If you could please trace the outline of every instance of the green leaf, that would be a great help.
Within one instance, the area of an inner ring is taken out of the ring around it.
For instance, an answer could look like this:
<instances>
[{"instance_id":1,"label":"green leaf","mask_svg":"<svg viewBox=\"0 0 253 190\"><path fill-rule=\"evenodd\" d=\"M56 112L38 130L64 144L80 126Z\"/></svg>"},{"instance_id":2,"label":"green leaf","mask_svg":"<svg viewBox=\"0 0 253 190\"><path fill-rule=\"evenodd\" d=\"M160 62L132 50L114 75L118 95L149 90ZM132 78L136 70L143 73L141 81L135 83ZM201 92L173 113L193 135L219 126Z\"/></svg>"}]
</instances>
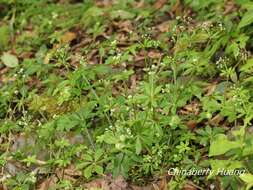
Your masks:
<instances>
[{"instance_id":1,"label":"green leaf","mask_svg":"<svg viewBox=\"0 0 253 190\"><path fill-rule=\"evenodd\" d=\"M232 42L232 43L228 45L226 49L226 53L230 53L234 55L235 58L238 57L239 53L240 55L240 50L239 46L236 42Z\"/></svg>"},{"instance_id":2,"label":"green leaf","mask_svg":"<svg viewBox=\"0 0 253 190\"><path fill-rule=\"evenodd\" d=\"M93 166L92 165L88 166L86 169L85 167L84 174L85 178L89 179L92 175Z\"/></svg>"},{"instance_id":3,"label":"green leaf","mask_svg":"<svg viewBox=\"0 0 253 190\"><path fill-rule=\"evenodd\" d=\"M0 43L0 49L1 49L5 48L8 44L10 38L9 33L10 33L9 28L7 25L4 25L0 27L0 40L1 38Z\"/></svg>"},{"instance_id":4,"label":"green leaf","mask_svg":"<svg viewBox=\"0 0 253 190\"><path fill-rule=\"evenodd\" d=\"M87 27L93 24L97 21L100 16L101 18L104 13L103 9L99 8L94 6L95 7L90 7L89 9L85 11L81 20L82 23Z\"/></svg>"},{"instance_id":5,"label":"green leaf","mask_svg":"<svg viewBox=\"0 0 253 190\"><path fill-rule=\"evenodd\" d=\"M243 180L247 185L246 190L249 190L252 186L253 188L253 175L249 173L245 173L247 174L243 174L239 176L241 180Z\"/></svg>"},{"instance_id":6,"label":"green leaf","mask_svg":"<svg viewBox=\"0 0 253 190\"><path fill-rule=\"evenodd\" d=\"M100 165L96 165L94 170L95 170L96 173L102 175L103 173L103 167L99 166Z\"/></svg>"},{"instance_id":7,"label":"green leaf","mask_svg":"<svg viewBox=\"0 0 253 190\"><path fill-rule=\"evenodd\" d=\"M112 132L108 132L103 135L101 135L101 140L102 140L108 144L116 144L119 140L117 137L116 138Z\"/></svg>"},{"instance_id":8,"label":"green leaf","mask_svg":"<svg viewBox=\"0 0 253 190\"><path fill-rule=\"evenodd\" d=\"M122 72L118 74L117 74L112 77L115 81L116 82L121 81L119 80L125 81L123 80L128 80L131 75L135 73L134 72L133 70L126 70Z\"/></svg>"},{"instance_id":9,"label":"green leaf","mask_svg":"<svg viewBox=\"0 0 253 190\"><path fill-rule=\"evenodd\" d=\"M210 37L208 33L201 31L201 32L196 34L192 37L192 41L195 43L202 43L206 42L209 38Z\"/></svg>"},{"instance_id":10,"label":"green leaf","mask_svg":"<svg viewBox=\"0 0 253 190\"><path fill-rule=\"evenodd\" d=\"M243 138L245 134L245 130L246 132L245 127L246 126L243 126L241 127L237 130L232 131L232 133L234 137Z\"/></svg>"},{"instance_id":11,"label":"green leaf","mask_svg":"<svg viewBox=\"0 0 253 190\"><path fill-rule=\"evenodd\" d=\"M242 167L243 167L243 162L239 161L229 160L219 160L215 159L217 160L210 160L210 162L212 169L218 171L220 169L229 170L233 170L238 169Z\"/></svg>"},{"instance_id":12,"label":"green leaf","mask_svg":"<svg viewBox=\"0 0 253 190\"><path fill-rule=\"evenodd\" d=\"M135 17L135 14L129 12L124 10L116 10L111 12L111 16L113 19L116 18L127 19L131 19Z\"/></svg>"},{"instance_id":13,"label":"green leaf","mask_svg":"<svg viewBox=\"0 0 253 190\"><path fill-rule=\"evenodd\" d=\"M245 13L240 22L238 26L238 29L240 29L253 23L253 11L249 11Z\"/></svg>"},{"instance_id":14,"label":"green leaf","mask_svg":"<svg viewBox=\"0 0 253 190\"><path fill-rule=\"evenodd\" d=\"M92 162L93 160L92 156L88 154L86 154L86 156L85 154L83 158L87 161L88 161Z\"/></svg>"},{"instance_id":15,"label":"green leaf","mask_svg":"<svg viewBox=\"0 0 253 190\"><path fill-rule=\"evenodd\" d=\"M239 161L229 160L219 160L215 159L217 160L211 160L209 161L211 165L212 171L208 177L208 179L212 178L214 176L219 175L219 171L233 171L235 170L243 167L243 162Z\"/></svg>"},{"instance_id":16,"label":"green leaf","mask_svg":"<svg viewBox=\"0 0 253 190\"><path fill-rule=\"evenodd\" d=\"M251 7L249 7L251 0L235 0L236 3L241 5L242 7L247 9Z\"/></svg>"},{"instance_id":17,"label":"green leaf","mask_svg":"<svg viewBox=\"0 0 253 190\"><path fill-rule=\"evenodd\" d=\"M27 166L31 166L29 165L33 164L37 162L36 157L36 155L31 155L33 156L28 156L27 158L22 160L23 162L27 163Z\"/></svg>"},{"instance_id":18,"label":"green leaf","mask_svg":"<svg viewBox=\"0 0 253 190\"><path fill-rule=\"evenodd\" d=\"M229 141L225 134L220 134L216 136L214 141L211 142L209 153L209 156L215 156L224 154L230 150L237 148L239 148L241 146L239 142L235 141Z\"/></svg>"},{"instance_id":19,"label":"green leaf","mask_svg":"<svg viewBox=\"0 0 253 190\"><path fill-rule=\"evenodd\" d=\"M2 62L8 67L13 68L18 66L18 61L17 57L9 53L4 53L1 57Z\"/></svg>"},{"instance_id":20,"label":"green leaf","mask_svg":"<svg viewBox=\"0 0 253 190\"><path fill-rule=\"evenodd\" d=\"M248 60L247 60L246 64L245 64L240 67L240 71L244 72L248 72L252 71L253 67L253 58Z\"/></svg>"},{"instance_id":21,"label":"green leaf","mask_svg":"<svg viewBox=\"0 0 253 190\"><path fill-rule=\"evenodd\" d=\"M137 140L135 146L137 156L138 155L139 155L142 149L142 145L139 137L137 137Z\"/></svg>"},{"instance_id":22,"label":"green leaf","mask_svg":"<svg viewBox=\"0 0 253 190\"><path fill-rule=\"evenodd\" d=\"M78 123L78 121L74 120L73 119L71 116L72 115L64 115L60 117L59 118L57 121L57 130L60 131L68 131L75 127Z\"/></svg>"},{"instance_id":23,"label":"green leaf","mask_svg":"<svg viewBox=\"0 0 253 190\"><path fill-rule=\"evenodd\" d=\"M98 149L97 151L96 149L95 156L95 160L98 161L103 155L103 150L102 149Z\"/></svg>"},{"instance_id":24,"label":"green leaf","mask_svg":"<svg viewBox=\"0 0 253 190\"><path fill-rule=\"evenodd\" d=\"M253 82L253 76L247 78L242 82L244 83Z\"/></svg>"}]
</instances>

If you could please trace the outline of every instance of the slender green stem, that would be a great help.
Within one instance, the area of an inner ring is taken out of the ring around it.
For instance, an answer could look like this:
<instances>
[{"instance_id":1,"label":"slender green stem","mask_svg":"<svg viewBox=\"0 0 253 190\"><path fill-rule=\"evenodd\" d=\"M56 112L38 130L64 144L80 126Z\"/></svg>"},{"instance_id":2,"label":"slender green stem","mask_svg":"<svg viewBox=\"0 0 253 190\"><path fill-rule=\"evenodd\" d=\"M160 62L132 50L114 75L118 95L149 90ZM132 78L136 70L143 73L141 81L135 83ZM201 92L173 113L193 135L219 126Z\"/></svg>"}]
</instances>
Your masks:
<instances>
[{"instance_id":1,"label":"slender green stem","mask_svg":"<svg viewBox=\"0 0 253 190\"><path fill-rule=\"evenodd\" d=\"M89 141L91 145L93 150L95 150L95 145L89 131L87 127L85 127L85 131Z\"/></svg>"},{"instance_id":2,"label":"slender green stem","mask_svg":"<svg viewBox=\"0 0 253 190\"><path fill-rule=\"evenodd\" d=\"M91 89L91 91L94 95L98 102L99 100L99 98L95 90L94 90L86 76L83 76L87 84L88 84ZM112 121L111 121L109 116L108 115L104 110L103 112L107 120L111 126L113 126Z\"/></svg>"}]
</instances>

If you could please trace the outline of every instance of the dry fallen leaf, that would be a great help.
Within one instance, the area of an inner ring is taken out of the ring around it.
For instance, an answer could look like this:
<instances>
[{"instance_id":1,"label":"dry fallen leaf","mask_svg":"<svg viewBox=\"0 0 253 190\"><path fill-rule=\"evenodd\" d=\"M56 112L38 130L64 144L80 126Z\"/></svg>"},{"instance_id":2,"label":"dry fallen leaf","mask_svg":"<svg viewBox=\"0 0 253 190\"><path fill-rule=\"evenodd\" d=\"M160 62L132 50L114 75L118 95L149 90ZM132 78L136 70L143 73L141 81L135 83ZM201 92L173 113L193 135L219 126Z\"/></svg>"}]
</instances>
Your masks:
<instances>
[{"instance_id":1,"label":"dry fallen leaf","mask_svg":"<svg viewBox=\"0 0 253 190\"><path fill-rule=\"evenodd\" d=\"M7 188L0 184L0 190L7 190Z\"/></svg>"},{"instance_id":2,"label":"dry fallen leaf","mask_svg":"<svg viewBox=\"0 0 253 190\"><path fill-rule=\"evenodd\" d=\"M75 38L76 40L76 36L77 37L75 33L71 32L67 32L63 34L60 39L60 42L64 44L68 43L74 40Z\"/></svg>"},{"instance_id":3,"label":"dry fallen leaf","mask_svg":"<svg viewBox=\"0 0 253 190\"><path fill-rule=\"evenodd\" d=\"M115 21L112 23L114 27L115 27L120 31L131 32L133 29L134 28L131 21L129 20L125 20L127 21L115 22Z\"/></svg>"},{"instance_id":4,"label":"dry fallen leaf","mask_svg":"<svg viewBox=\"0 0 253 190\"><path fill-rule=\"evenodd\" d=\"M157 58L161 58L162 54L162 53L155 51L152 51L148 52L148 57L149 57L153 59Z\"/></svg>"},{"instance_id":5,"label":"dry fallen leaf","mask_svg":"<svg viewBox=\"0 0 253 190\"><path fill-rule=\"evenodd\" d=\"M187 115L191 114L198 115L200 111L200 107L199 102L194 101L194 102L191 103L184 106L183 108L179 110L179 113L183 115Z\"/></svg>"},{"instance_id":6,"label":"dry fallen leaf","mask_svg":"<svg viewBox=\"0 0 253 190\"><path fill-rule=\"evenodd\" d=\"M197 185L190 181L189 181L184 185L183 190L196 190L200 189L198 185L197 187Z\"/></svg>"},{"instance_id":7,"label":"dry fallen leaf","mask_svg":"<svg viewBox=\"0 0 253 190\"><path fill-rule=\"evenodd\" d=\"M212 126L219 126L217 125L221 124L219 123L225 119L219 114L218 114L212 118L209 122Z\"/></svg>"},{"instance_id":8,"label":"dry fallen leaf","mask_svg":"<svg viewBox=\"0 0 253 190\"><path fill-rule=\"evenodd\" d=\"M182 4L181 0L177 0L175 4L172 8L173 9L171 9L173 13L176 13L174 14L178 16L182 14L183 10Z\"/></svg>"},{"instance_id":9,"label":"dry fallen leaf","mask_svg":"<svg viewBox=\"0 0 253 190\"><path fill-rule=\"evenodd\" d=\"M228 13L236 12L239 6L235 3L237 2L231 1L226 1L224 8L225 9L223 13L225 15L230 14Z\"/></svg>"},{"instance_id":10,"label":"dry fallen leaf","mask_svg":"<svg viewBox=\"0 0 253 190\"><path fill-rule=\"evenodd\" d=\"M158 28L160 32L169 32L171 30L172 22L174 21L166 21L162 23L157 26L157 28Z\"/></svg>"},{"instance_id":11,"label":"dry fallen leaf","mask_svg":"<svg viewBox=\"0 0 253 190\"><path fill-rule=\"evenodd\" d=\"M33 52L22 52L19 56L19 58L26 59L31 58L35 55L34 54Z\"/></svg>"},{"instance_id":12,"label":"dry fallen leaf","mask_svg":"<svg viewBox=\"0 0 253 190\"><path fill-rule=\"evenodd\" d=\"M97 179L92 181L92 182L87 183L84 185L86 189L99 188L105 190L125 190L129 189L128 186L128 184L122 176L118 176L118 177L114 179L111 177L108 176L101 179Z\"/></svg>"},{"instance_id":13,"label":"dry fallen leaf","mask_svg":"<svg viewBox=\"0 0 253 190\"><path fill-rule=\"evenodd\" d=\"M4 69L0 69L0 82L4 82L4 80L2 79L7 78L4 76L5 74L6 73L9 71L9 68L7 67L2 68Z\"/></svg>"},{"instance_id":14,"label":"dry fallen leaf","mask_svg":"<svg viewBox=\"0 0 253 190\"><path fill-rule=\"evenodd\" d=\"M39 185L38 190L48 190L49 188L54 186L57 182L57 178L55 176L51 176L45 180Z\"/></svg>"},{"instance_id":15,"label":"dry fallen leaf","mask_svg":"<svg viewBox=\"0 0 253 190\"><path fill-rule=\"evenodd\" d=\"M195 129L197 125L197 122L195 120L191 120L186 123L187 127L191 130Z\"/></svg>"},{"instance_id":16,"label":"dry fallen leaf","mask_svg":"<svg viewBox=\"0 0 253 190\"><path fill-rule=\"evenodd\" d=\"M81 176L82 174L82 172L77 170L76 169L74 165L70 165L70 166L67 167L69 168L64 169L64 174L70 176Z\"/></svg>"},{"instance_id":17,"label":"dry fallen leaf","mask_svg":"<svg viewBox=\"0 0 253 190\"><path fill-rule=\"evenodd\" d=\"M143 187L131 185L131 189L134 190L154 190L154 189L153 185L151 185L143 186Z\"/></svg>"},{"instance_id":18,"label":"dry fallen leaf","mask_svg":"<svg viewBox=\"0 0 253 190\"><path fill-rule=\"evenodd\" d=\"M208 96L212 95L215 90L217 86L217 81L216 81L212 83L204 89L204 90L206 94L206 96Z\"/></svg>"},{"instance_id":19,"label":"dry fallen leaf","mask_svg":"<svg viewBox=\"0 0 253 190\"><path fill-rule=\"evenodd\" d=\"M155 10L156 9L159 9L163 7L168 1L166 0L157 0L154 5Z\"/></svg>"},{"instance_id":20,"label":"dry fallen leaf","mask_svg":"<svg viewBox=\"0 0 253 190\"><path fill-rule=\"evenodd\" d=\"M137 78L136 74L135 74L131 76L130 79L131 84L130 88L134 90L135 88L136 90L137 84Z\"/></svg>"},{"instance_id":21,"label":"dry fallen leaf","mask_svg":"<svg viewBox=\"0 0 253 190\"><path fill-rule=\"evenodd\" d=\"M186 184L183 188L183 190L197 190L197 188L193 186L187 184L187 186Z\"/></svg>"}]
</instances>

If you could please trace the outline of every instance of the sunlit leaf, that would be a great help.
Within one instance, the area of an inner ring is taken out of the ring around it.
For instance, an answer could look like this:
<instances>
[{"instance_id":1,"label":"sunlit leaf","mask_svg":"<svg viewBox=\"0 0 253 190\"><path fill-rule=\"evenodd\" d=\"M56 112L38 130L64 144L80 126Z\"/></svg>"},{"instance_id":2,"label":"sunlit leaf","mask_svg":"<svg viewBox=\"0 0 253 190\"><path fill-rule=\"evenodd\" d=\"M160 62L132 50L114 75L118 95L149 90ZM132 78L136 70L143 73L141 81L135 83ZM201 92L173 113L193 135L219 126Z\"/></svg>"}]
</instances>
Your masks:
<instances>
[{"instance_id":1,"label":"sunlit leaf","mask_svg":"<svg viewBox=\"0 0 253 190\"><path fill-rule=\"evenodd\" d=\"M8 67L13 68L18 66L19 62L16 56L13 55L9 53L4 53L1 57L2 62Z\"/></svg>"}]
</instances>

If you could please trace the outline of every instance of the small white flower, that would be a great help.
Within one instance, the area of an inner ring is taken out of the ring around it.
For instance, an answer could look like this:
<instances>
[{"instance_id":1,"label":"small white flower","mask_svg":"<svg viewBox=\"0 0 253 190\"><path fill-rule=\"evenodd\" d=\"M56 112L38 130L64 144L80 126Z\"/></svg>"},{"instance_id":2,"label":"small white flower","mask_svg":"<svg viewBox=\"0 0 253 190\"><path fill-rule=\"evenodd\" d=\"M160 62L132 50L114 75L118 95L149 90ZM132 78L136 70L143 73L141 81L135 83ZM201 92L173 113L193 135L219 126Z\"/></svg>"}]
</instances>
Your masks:
<instances>
[{"instance_id":1,"label":"small white flower","mask_svg":"<svg viewBox=\"0 0 253 190\"><path fill-rule=\"evenodd\" d=\"M22 68L21 68L18 73L20 74L23 73L24 69Z\"/></svg>"},{"instance_id":2,"label":"small white flower","mask_svg":"<svg viewBox=\"0 0 253 190\"><path fill-rule=\"evenodd\" d=\"M115 144L115 148L119 149L119 150L125 147L124 146L124 145L120 143L116 143L118 144Z\"/></svg>"},{"instance_id":3,"label":"small white flower","mask_svg":"<svg viewBox=\"0 0 253 190\"><path fill-rule=\"evenodd\" d=\"M116 39L115 41L114 39L111 43L112 46L115 46L117 43Z\"/></svg>"},{"instance_id":4,"label":"small white flower","mask_svg":"<svg viewBox=\"0 0 253 190\"><path fill-rule=\"evenodd\" d=\"M58 17L58 14L54 12L52 12L52 18L55 19Z\"/></svg>"},{"instance_id":5,"label":"small white flower","mask_svg":"<svg viewBox=\"0 0 253 190\"><path fill-rule=\"evenodd\" d=\"M153 70L157 68L157 66L156 65L152 65L151 68L152 70L153 68Z\"/></svg>"},{"instance_id":6,"label":"small white flower","mask_svg":"<svg viewBox=\"0 0 253 190\"><path fill-rule=\"evenodd\" d=\"M126 137L125 135L120 135L120 137L119 137L122 142L125 141Z\"/></svg>"}]
</instances>

